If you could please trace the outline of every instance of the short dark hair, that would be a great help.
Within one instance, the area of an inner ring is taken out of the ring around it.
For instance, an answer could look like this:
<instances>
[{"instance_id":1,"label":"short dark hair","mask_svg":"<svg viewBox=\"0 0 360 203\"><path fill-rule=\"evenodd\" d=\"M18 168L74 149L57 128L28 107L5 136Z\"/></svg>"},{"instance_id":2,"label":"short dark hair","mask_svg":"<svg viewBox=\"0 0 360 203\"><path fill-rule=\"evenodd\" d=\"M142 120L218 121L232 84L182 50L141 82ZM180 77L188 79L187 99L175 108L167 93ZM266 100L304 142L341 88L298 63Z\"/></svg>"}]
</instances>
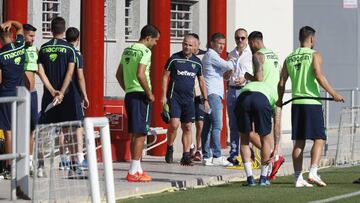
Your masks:
<instances>
[{"instance_id":1,"label":"short dark hair","mask_svg":"<svg viewBox=\"0 0 360 203\"><path fill-rule=\"evenodd\" d=\"M63 18L59 16L55 17L51 22L51 31L54 35L64 33L65 31L65 23L66 25L64 18Z\"/></svg>"},{"instance_id":2,"label":"short dark hair","mask_svg":"<svg viewBox=\"0 0 360 203\"><path fill-rule=\"evenodd\" d=\"M189 33L186 35L191 36L192 36L198 40L199 40L199 38L198 34L194 33Z\"/></svg>"},{"instance_id":3,"label":"short dark hair","mask_svg":"<svg viewBox=\"0 0 360 203\"><path fill-rule=\"evenodd\" d=\"M255 39L257 40L261 40L261 41L263 40L263 36L261 32L259 31L253 31L253 33L252 31L248 37L249 42L250 41Z\"/></svg>"},{"instance_id":4,"label":"short dark hair","mask_svg":"<svg viewBox=\"0 0 360 203\"><path fill-rule=\"evenodd\" d=\"M225 37L222 33L216 32L218 33L214 33L210 38L210 41L213 42L214 42L219 39L225 39Z\"/></svg>"},{"instance_id":5,"label":"short dark hair","mask_svg":"<svg viewBox=\"0 0 360 203\"><path fill-rule=\"evenodd\" d=\"M157 38L160 33L159 29L153 25L149 24L147 25L146 25L141 29L141 33L140 40L144 39L149 36L152 38Z\"/></svg>"},{"instance_id":6,"label":"short dark hair","mask_svg":"<svg viewBox=\"0 0 360 203\"><path fill-rule=\"evenodd\" d=\"M30 24L23 24L23 27L24 31L34 31L34 32L38 30L32 25Z\"/></svg>"},{"instance_id":7,"label":"short dark hair","mask_svg":"<svg viewBox=\"0 0 360 203\"><path fill-rule=\"evenodd\" d=\"M79 37L80 36L80 32L77 28L73 27L69 27L66 31L65 37L66 35L66 41L68 42L72 42L76 41Z\"/></svg>"},{"instance_id":8,"label":"short dark hair","mask_svg":"<svg viewBox=\"0 0 360 203\"><path fill-rule=\"evenodd\" d=\"M313 36L314 36L316 31L312 27L308 26L305 26L301 28L299 32L299 38L300 42L304 42L308 37Z\"/></svg>"}]
</instances>

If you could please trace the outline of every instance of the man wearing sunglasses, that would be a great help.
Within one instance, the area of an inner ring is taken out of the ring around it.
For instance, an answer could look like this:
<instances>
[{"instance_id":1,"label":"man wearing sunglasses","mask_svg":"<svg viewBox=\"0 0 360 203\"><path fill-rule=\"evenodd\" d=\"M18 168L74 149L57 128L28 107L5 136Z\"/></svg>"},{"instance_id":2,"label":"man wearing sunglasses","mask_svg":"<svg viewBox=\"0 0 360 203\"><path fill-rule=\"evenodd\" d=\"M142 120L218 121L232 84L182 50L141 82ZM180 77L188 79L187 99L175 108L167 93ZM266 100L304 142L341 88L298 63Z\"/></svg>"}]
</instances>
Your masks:
<instances>
[{"instance_id":1,"label":"man wearing sunglasses","mask_svg":"<svg viewBox=\"0 0 360 203\"><path fill-rule=\"evenodd\" d=\"M252 72L252 54L248 44L247 36L248 36L246 29L240 28L235 31L234 37L236 43L236 47L229 54L229 58L233 58L237 60L233 70L233 74L228 78L224 78L229 80L228 83L226 102L227 102L227 109L229 121L230 135L230 156L227 160L235 165L238 165L237 157L239 154L239 135L237 126L236 121L236 117L234 112L236 105L237 98L240 94L242 88L247 82L244 76L245 72Z\"/></svg>"}]
</instances>

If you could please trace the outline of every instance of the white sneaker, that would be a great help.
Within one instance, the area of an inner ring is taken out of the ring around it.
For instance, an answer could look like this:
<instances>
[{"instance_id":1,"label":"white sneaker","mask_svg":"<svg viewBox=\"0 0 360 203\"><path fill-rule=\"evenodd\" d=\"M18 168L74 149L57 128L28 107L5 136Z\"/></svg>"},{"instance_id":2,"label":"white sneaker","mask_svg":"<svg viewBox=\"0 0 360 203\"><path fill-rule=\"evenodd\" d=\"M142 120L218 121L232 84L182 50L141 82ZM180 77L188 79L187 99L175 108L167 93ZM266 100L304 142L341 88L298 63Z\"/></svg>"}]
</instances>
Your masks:
<instances>
[{"instance_id":1,"label":"white sneaker","mask_svg":"<svg viewBox=\"0 0 360 203\"><path fill-rule=\"evenodd\" d=\"M212 166L215 165L211 162L213 162L213 158L211 158L213 157L207 158L204 157L202 161L203 165L208 166Z\"/></svg>"},{"instance_id":2,"label":"white sneaker","mask_svg":"<svg viewBox=\"0 0 360 203\"><path fill-rule=\"evenodd\" d=\"M34 171L33 162L31 161L30 160L29 171L30 176L32 176Z\"/></svg>"},{"instance_id":3,"label":"white sneaker","mask_svg":"<svg viewBox=\"0 0 360 203\"><path fill-rule=\"evenodd\" d=\"M47 175L44 169L40 167L40 168L37 169L37 174L38 178L46 178L47 176Z\"/></svg>"},{"instance_id":4,"label":"white sneaker","mask_svg":"<svg viewBox=\"0 0 360 203\"><path fill-rule=\"evenodd\" d=\"M233 164L228 161L227 160L225 157L221 156L222 157L215 158L214 157L212 161L213 165L220 166L233 166Z\"/></svg>"},{"instance_id":5,"label":"white sneaker","mask_svg":"<svg viewBox=\"0 0 360 203\"><path fill-rule=\"evenodd\" d=\"M295 186L296 188L307 187L313 187L313 185L308 183L307 181L301 178L300 178L296 181Z\"/></svg>"},{"instance_id":6,"label":"white sneaker","mask_svg":"<svg viewBox=\"0 0 360 203\"><path fill-rule=\"evenodd\" d=\"M321 179L319 175L310 175L309 173L308 182L318 185L316 186L325 187L326 185L327 184L323 181Z\"/></svg>"},{"instance_id":7,"label":"white sneaker","mask_svg":"<svg viewBox=\"0 0 360 203\"><path fill-rule=\"evenodd\" d=\"M38 168L37 173L38 178L42 178L44 175L43 169L42 168Z\"/></svg>"}]
</instances>

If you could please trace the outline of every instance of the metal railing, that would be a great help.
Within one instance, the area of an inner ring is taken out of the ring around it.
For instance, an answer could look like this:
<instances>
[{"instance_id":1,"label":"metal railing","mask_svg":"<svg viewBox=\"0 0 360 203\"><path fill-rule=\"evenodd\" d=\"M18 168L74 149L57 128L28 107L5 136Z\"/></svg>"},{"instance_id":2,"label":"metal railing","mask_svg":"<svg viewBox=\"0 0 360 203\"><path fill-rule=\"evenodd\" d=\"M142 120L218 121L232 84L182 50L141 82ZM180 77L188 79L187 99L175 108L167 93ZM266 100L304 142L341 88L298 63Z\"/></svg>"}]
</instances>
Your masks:
<instances>
[{"instance_id":1,"label":"metal railing","mask_svg":"<svg viewBox=\"0 0 360 203\"><path fill-rule=\"evenodd\" d=\"M353 107L358 106L358 102L355 98L360 95L359 94L360 88L356 87L352 88L333 88L338 92L350 92L350 98L349 100L343 95L345 98L345 102L346 102L350 101L350 105L348 105L346 106ZM332 125L331 126L329 121L330 109L330 102L332 102L327 100L325 101L324 102L324 115L325 129L334 129L338 128L338 124ZM331 97L327 91L321 90L321 94L324 95L326 96L324 97ZM285 94L291 94L291 90L287 89L289 90L285 90ZM287 134L285 133L290 133L292 132L288 130L283 130L282 133ZM352 118L354 117L353 115Z\"/></svg>"},{"instance_id":2,"label":"metal railing","mask_svg":"<svg viewBox=\"0 0 360 203\"><path fill-rule=\"evenodd\" d=\"M29 184L29 144L30 122L30 94L25 87L17 87L17 96L9 97L0 97L0 103L11 103L11 128L12 140L12 153L0 155L0 160L11 160L11 200L17 200L17 194L21 194L25 197L30 197Z\"/></svg>"},{"instance_id":3,"label":"metal railing","mask_svg":"<svg viewBox=\"0 0 360 203\"><path fill-rule=\"evenodd\" d=\"M355 97L360 95L359 94L360 89L356 87L354 88L339 88L335 89L336 91L341 92L350 92L350 100L345 99L346 104L349 100L350 101L350 105L346 105L351 108L358 106L358 101L355 100ZM332 125L329 124L330 105L329 102L331 101L325 101L324 108L325 125L326 129L333 129L338 128L338 124ZM324 91L321 92L326 94L325 95L326 97L330 97L329 93ZM351 115L352 118L355 118L353 117L355 116Z\"/></svg>"}]
</instances>

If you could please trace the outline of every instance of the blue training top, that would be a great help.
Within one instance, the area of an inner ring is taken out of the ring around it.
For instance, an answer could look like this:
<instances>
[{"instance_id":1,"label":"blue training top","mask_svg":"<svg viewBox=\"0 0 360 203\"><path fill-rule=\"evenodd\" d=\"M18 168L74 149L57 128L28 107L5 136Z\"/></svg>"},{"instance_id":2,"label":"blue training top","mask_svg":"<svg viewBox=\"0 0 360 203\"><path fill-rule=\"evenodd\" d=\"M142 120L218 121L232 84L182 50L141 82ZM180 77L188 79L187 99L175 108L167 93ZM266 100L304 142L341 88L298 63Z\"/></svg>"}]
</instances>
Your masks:
<instances>
[{"instance_id":1,"label":"blue training top","mask_svg":"<svg viewBox=\"0 0 360 203\"><path fill-rule=\"evenodd\" d=\"M17 35L15 41L15 42L7 44L0 49L0 68L2 72L2 82L0 85L0 93L11 92L16 92L16 86L24 86L24 74L25 52L25 44L23 35Z\"/></svg>"},{"instance_id":2,"label":"blue training top","mask_svg":"<svg viewBox=\"0 0 360 203\"><path fill-rule=\"evenodd\" d=\"M194 99L194 93L195 77L202 75L202 64L199 58L193 55L188 59L185 57L182 51L181 51L172 55L168 60L165 66L166 70L170 72L170 80L168 88L167 97L171 99L175 96L181 99Z\"/></svg>"},{"instance_id":3,"label":"blue training top","mask_svg":"<svg viewBox=\"0 0 360 203\"><path fill-rule=\"evenodd\" d=\"M61 89L68 67L68 63L75 63L76 53L72 45L64 40L60 39L52 39L41 46L39 53L38 63L43 65L45 73L54 89L59 90ZM68 88L73 88L73 81L71 81ZM48 90L45 88L43 89L46 91Z\"/></svg>"}]
</instances>

